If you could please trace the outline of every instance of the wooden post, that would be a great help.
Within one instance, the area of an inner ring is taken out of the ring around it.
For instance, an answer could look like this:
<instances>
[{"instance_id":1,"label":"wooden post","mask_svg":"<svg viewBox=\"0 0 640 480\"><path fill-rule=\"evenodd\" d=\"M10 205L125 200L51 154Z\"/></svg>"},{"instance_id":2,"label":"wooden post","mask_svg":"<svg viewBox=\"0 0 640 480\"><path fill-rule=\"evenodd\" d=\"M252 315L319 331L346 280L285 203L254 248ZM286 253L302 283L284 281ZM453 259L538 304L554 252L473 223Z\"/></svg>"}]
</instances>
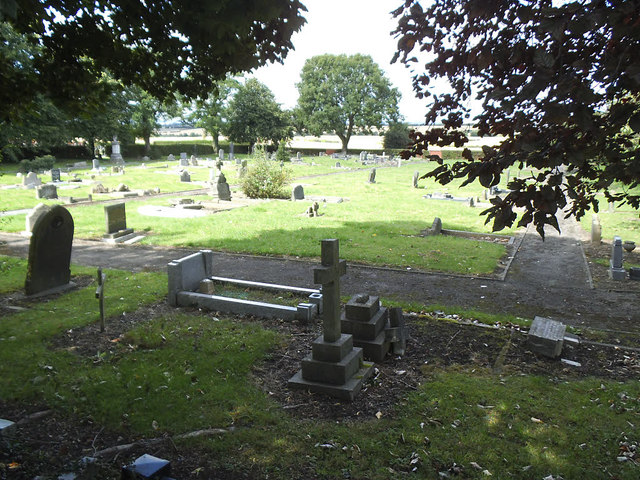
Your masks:
<instances>
[{"instance_id":1,"label":"wooden post","mask_svg":"<svg viewBox=\"0 0 640 480\"><path fill-rule=\"evenodd\" d=\"M106 279L106 274L102 273L102 269L103 268L99 267L97 273L98 286L95 295L97 299L99 299L100 326L100 331L103 332L105 331L104 315L104 282Z\"/></svg>"}]
</instances>

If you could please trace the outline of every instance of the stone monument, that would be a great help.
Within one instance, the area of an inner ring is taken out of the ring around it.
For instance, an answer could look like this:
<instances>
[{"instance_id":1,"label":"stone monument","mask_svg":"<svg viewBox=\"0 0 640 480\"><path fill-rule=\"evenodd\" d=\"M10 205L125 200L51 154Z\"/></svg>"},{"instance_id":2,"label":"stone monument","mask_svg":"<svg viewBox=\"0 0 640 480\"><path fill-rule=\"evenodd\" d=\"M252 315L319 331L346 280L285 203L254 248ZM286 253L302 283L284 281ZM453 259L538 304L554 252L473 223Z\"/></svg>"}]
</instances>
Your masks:
<instances>
[{"instance_id":1,"label":"stone monument","mask_svg":"<svg viewBox=\"0 0 640 480\"><path fill-rule=\"evenodd\" d=\"M104 206L106 228L106 232L103 236L104 242L115 243L124 240L133 234L133 229L126 227L126 211L125 202L118 203Z\"/></svg>"},{"instance_id":2,"label":"stone monument","mask_svg":"<svg viewBox=\"0 0 640 480\"><path fill-rule=\"evenodd\" d=\"M321 240L321 262L322 266L314 269L314 283L322 284L323 306L323 334L313 342L311 354L302 360L302 369L287 382L291 388L299 388L325 394L346 400L353 400L373 371L373 364L364 362L362 349L353 347L353 336L341 333L340 316L340 277L346 273L346 262L339 259L339 241L335 239Z\"/></svg>"},{"instance_id":3,"label":"stone monument","mask_svg":"<svg viewBox=\"0 0 640 480\"><path fill-rule=\"evenodd\" d=\"M305 196L304 195L304 190L303 186L298 184L293 187L292 191L291 200L293 201L300 200L304 200Z\"/></svg>"},{"instance_id":4,"label":"stone monument","mask_svg":"<svg viewBox=\"0 0 640 480\"><path fill-rule=\"evenodd\" d=\"M623 253L622 240L620 236L615 236L612 243L612 250L610 262L610 267L608 271L611 279L620 281L621 280L626 280L626 271L623 267Z\"/></svg>"},{"instance_id":5,"label":"stone monument","mask_svg":"<svg viewBox=\"0 0 640 480\"><path fill-rule=\"evenodd\" d=\"M376 173L376 168L372 168L370 171L369 176L368 183L375 183Z\"/></svg>"},{"instance_id":6,"label":"stone monument","mask_svg":"<svg viewBox=\"0 0 640 480\"><path fill-rule=\"evenodd\" d=\"M219 200L226 201L231 201L231 194L229 185L226 181L225 175L221 171L217 178L216 188L216 192Z\"/></svg>"},{"instance_id":7,"label":"stone monument","mask_svg":"<svg viewBox=\"0 0 640 480\"><path fill-rule=\"evenodd\" d=\"M566 330L566 326L561 322L546 318L536 316L532 323L527 337L527 341L530 348L537 353L552 358L556 358L560 356L563 346L564 338Z\"/></svg>"},{"instance_id":8,"label":"stone monument","mask_svg":"<svg viewBox=\"0 0 640 480\"><path fill-rule=\"evenodd\" d=\"M121 165L124 164L124 160L121 154L120 149L120 144L116 136L113 137L112 146L112 152L110 158L111 162L117 165Z\"/></svg>"},{"instance_id":9,"label":"stone monument","mask_svg":"<svg viewBox=\"0 0 640 480\"><path fill-rule=\"evenodd\" d=\"M52 184L44 184L36 187L36 199L56 199L58 198L56 185Z\"/></svg>"},{"instance_id":10,"label":"stone monument","mask_svg":"<svg viewBox=\"0 0 640 480\"><path fill-rule=\"evenodd\" d=\"M25 286L26 295L44 295L65 290L74 286L70 281L70 264L74 227L73 219L68 210L61 206L57 205L47 209L40 209L41 214L34 221L29 249L28 264Z\"/></svg>"}]
</instances>

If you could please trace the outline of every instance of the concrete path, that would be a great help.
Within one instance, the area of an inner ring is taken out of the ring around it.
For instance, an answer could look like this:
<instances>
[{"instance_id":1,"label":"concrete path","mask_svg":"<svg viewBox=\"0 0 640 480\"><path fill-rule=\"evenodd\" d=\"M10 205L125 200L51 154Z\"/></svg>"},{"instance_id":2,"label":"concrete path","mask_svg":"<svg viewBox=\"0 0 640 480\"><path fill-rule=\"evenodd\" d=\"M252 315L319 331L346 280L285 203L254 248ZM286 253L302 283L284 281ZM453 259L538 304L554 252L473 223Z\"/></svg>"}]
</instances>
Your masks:
<instances>
[{"instance_id":1,"label":"concrete path","mask_svg":"<svg viewBox=\"0 0 640 480\"><path fill-rule=\"evenodd\" d=\"M640 323L635 312L640 312L640 302L636 294L625 292L612 292L591 288L589 273L579 241L583 232L575 222L562 222L563 235L548 231L545 243L532 228L525 234L505 280L465 277L363 266L349 264L342 282L342 295L364 292L391 299L430 305L455 306L495 313L507 313L530 319L537 315L550 317L572 325L620 331L640 332ZM108 245L100 242L74 239L72 262L81 265L141 271L165 271L167 262L196 251L192 249L140 246ZM313 288L313 269L318 262L215 252L214 267L216 275L263 282L276 283ZM0 233L0 254L26 257L28 250L28 240L19 234Z\"/></svg>"}]
</instances>

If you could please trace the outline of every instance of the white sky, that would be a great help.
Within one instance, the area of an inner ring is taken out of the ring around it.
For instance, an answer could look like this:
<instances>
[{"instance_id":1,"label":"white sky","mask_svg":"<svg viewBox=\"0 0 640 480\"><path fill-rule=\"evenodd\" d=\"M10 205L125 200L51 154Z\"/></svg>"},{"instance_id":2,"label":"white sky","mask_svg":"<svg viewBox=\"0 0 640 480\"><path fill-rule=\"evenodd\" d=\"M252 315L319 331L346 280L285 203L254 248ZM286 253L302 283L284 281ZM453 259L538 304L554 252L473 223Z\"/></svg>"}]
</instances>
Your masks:
<instances>
[{"instance_id":1,"label":"white sky","mask_svg":"<svg viewBox=\"0 0 640 480\"><path fill-rule=\"evenodd\" d=\"M399 89L403 96L398 107L408 123L423 124L426 111L424 100L418 100L412 91L410 70L400 63L389 64L396 50L397 40L390 35L397 25L390 12L402 4L404 0L302 0L308 11L304 16L307 22L298 33L293 35L292 40L295 50L289 53L283 64L269 65L256 70L252 75L270 88L279 103L286 109L293 108L297 104L298 92L295 86L300 80L300 73L307 58L327 53L352 55L357 53L370 55L386 74L393 86Z\"/></svg>"}]
</instances>

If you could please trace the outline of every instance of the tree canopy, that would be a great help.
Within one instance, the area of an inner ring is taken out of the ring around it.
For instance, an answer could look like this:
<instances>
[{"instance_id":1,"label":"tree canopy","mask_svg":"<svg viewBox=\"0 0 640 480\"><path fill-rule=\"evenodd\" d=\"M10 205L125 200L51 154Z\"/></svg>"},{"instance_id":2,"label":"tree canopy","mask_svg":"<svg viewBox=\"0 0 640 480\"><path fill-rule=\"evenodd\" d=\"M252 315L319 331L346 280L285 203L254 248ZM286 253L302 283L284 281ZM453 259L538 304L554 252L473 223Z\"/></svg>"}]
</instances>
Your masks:
<instances>
[{"instance_id":1,"label":"tree canopy","mask_svg":"<svg viewBox=\"0 0 640 480\"><path fill-rule=\"evenodd\" d=\"M248 142L252 146L258 141L270 141L275 144L291 135L290 119L288 113L283 111L269 88L254 78L249 78L244 85L239 85L235 94L229 103L227 110L227 121L223 128L224 133L234 142Z\"/></svg>"},{"instance_id":2,"label":"tree canopy","mask_svg":"<svg viewBox=\"0 0 640 480\"><path fill-rule=\"evenodd\" d=\"M175 91L192 98L210 92L215 81L224 79L228 74L247 71L270 62L282 61L292 47L290 37L306 22L300 14L307 10L299 0L251 0L247 1L173 0L136 1L112 0L23 0L16 1L1 2L0 21L11 26L12 32L2 31L3 40L9 35L22 35L22 41L36 47L22 63L6 56L0 57L0 88L4 119L26 101L39 93L49 93L54 99L75 99L106 71L126 85L137 85L156 98L164 99ZM9 94L15 84L20 87L21 98L17 99ZM12 57L21 57L21 49L14 49Z\"/></svg>"},{"instance_id":3,"label":"tree canopy","mask_svg":"<svg viewBox=\"0 0 640 480\"><path fill-rule=\"evenodd\" d=\"M398 19L398 51L396 58L412 69L414 90L419 98L429 99L430 109L426 117L427 125L442 120L442 127L433 127L424 134L413 132L413 149L404 153L405 157L425 152L429 145L464 145L468 139L461 129L463 122L470 117L472 98L482 102L482 112L472 120L480 135L504 136L504 140L495 148L485 147L479 155L464 148L463 160L448 164L432 156L440 165L428 174L444 184L455 178L465 178L464 185L477 179L486 188L498 184L502 172L513 165L531 170L529 177L512 179L508 186L510 193L492 200L492 207L484 212L496 231L511 225L519 218L513 208L523 208L518 225L533 223L544 238L544 225L558 226L556 215L562 210L579 218L591 207L598 211L597 192L603 192L608 201L627 202L637 209L640 205L640 147L638 141L640 123L640 0L579 0L568 2L545 0L514 1L446 0L431 3L423 9L418 0L407 0L393 13ZM451 88L435 90L431 83L444 78Z\"/></svg>"},{"instance_id":4,"label":"tree canopy","mask_svg":"<svg viewBox=\"0 0 640 480\"><path fill-rule=\"evenodd\" d=\"M391 84L377 64L368 56L358 54L350 56L326 54L310 58L306 61L301 73L301 81L297 85L299 92L297 119L310 134L318 136L324 133L335 133L342 141L342 150L346 152L349 141L353 133L365 133L372 127L381 127L384 122L397 119L400 94Z\"/></svg>"}]
</instances>

